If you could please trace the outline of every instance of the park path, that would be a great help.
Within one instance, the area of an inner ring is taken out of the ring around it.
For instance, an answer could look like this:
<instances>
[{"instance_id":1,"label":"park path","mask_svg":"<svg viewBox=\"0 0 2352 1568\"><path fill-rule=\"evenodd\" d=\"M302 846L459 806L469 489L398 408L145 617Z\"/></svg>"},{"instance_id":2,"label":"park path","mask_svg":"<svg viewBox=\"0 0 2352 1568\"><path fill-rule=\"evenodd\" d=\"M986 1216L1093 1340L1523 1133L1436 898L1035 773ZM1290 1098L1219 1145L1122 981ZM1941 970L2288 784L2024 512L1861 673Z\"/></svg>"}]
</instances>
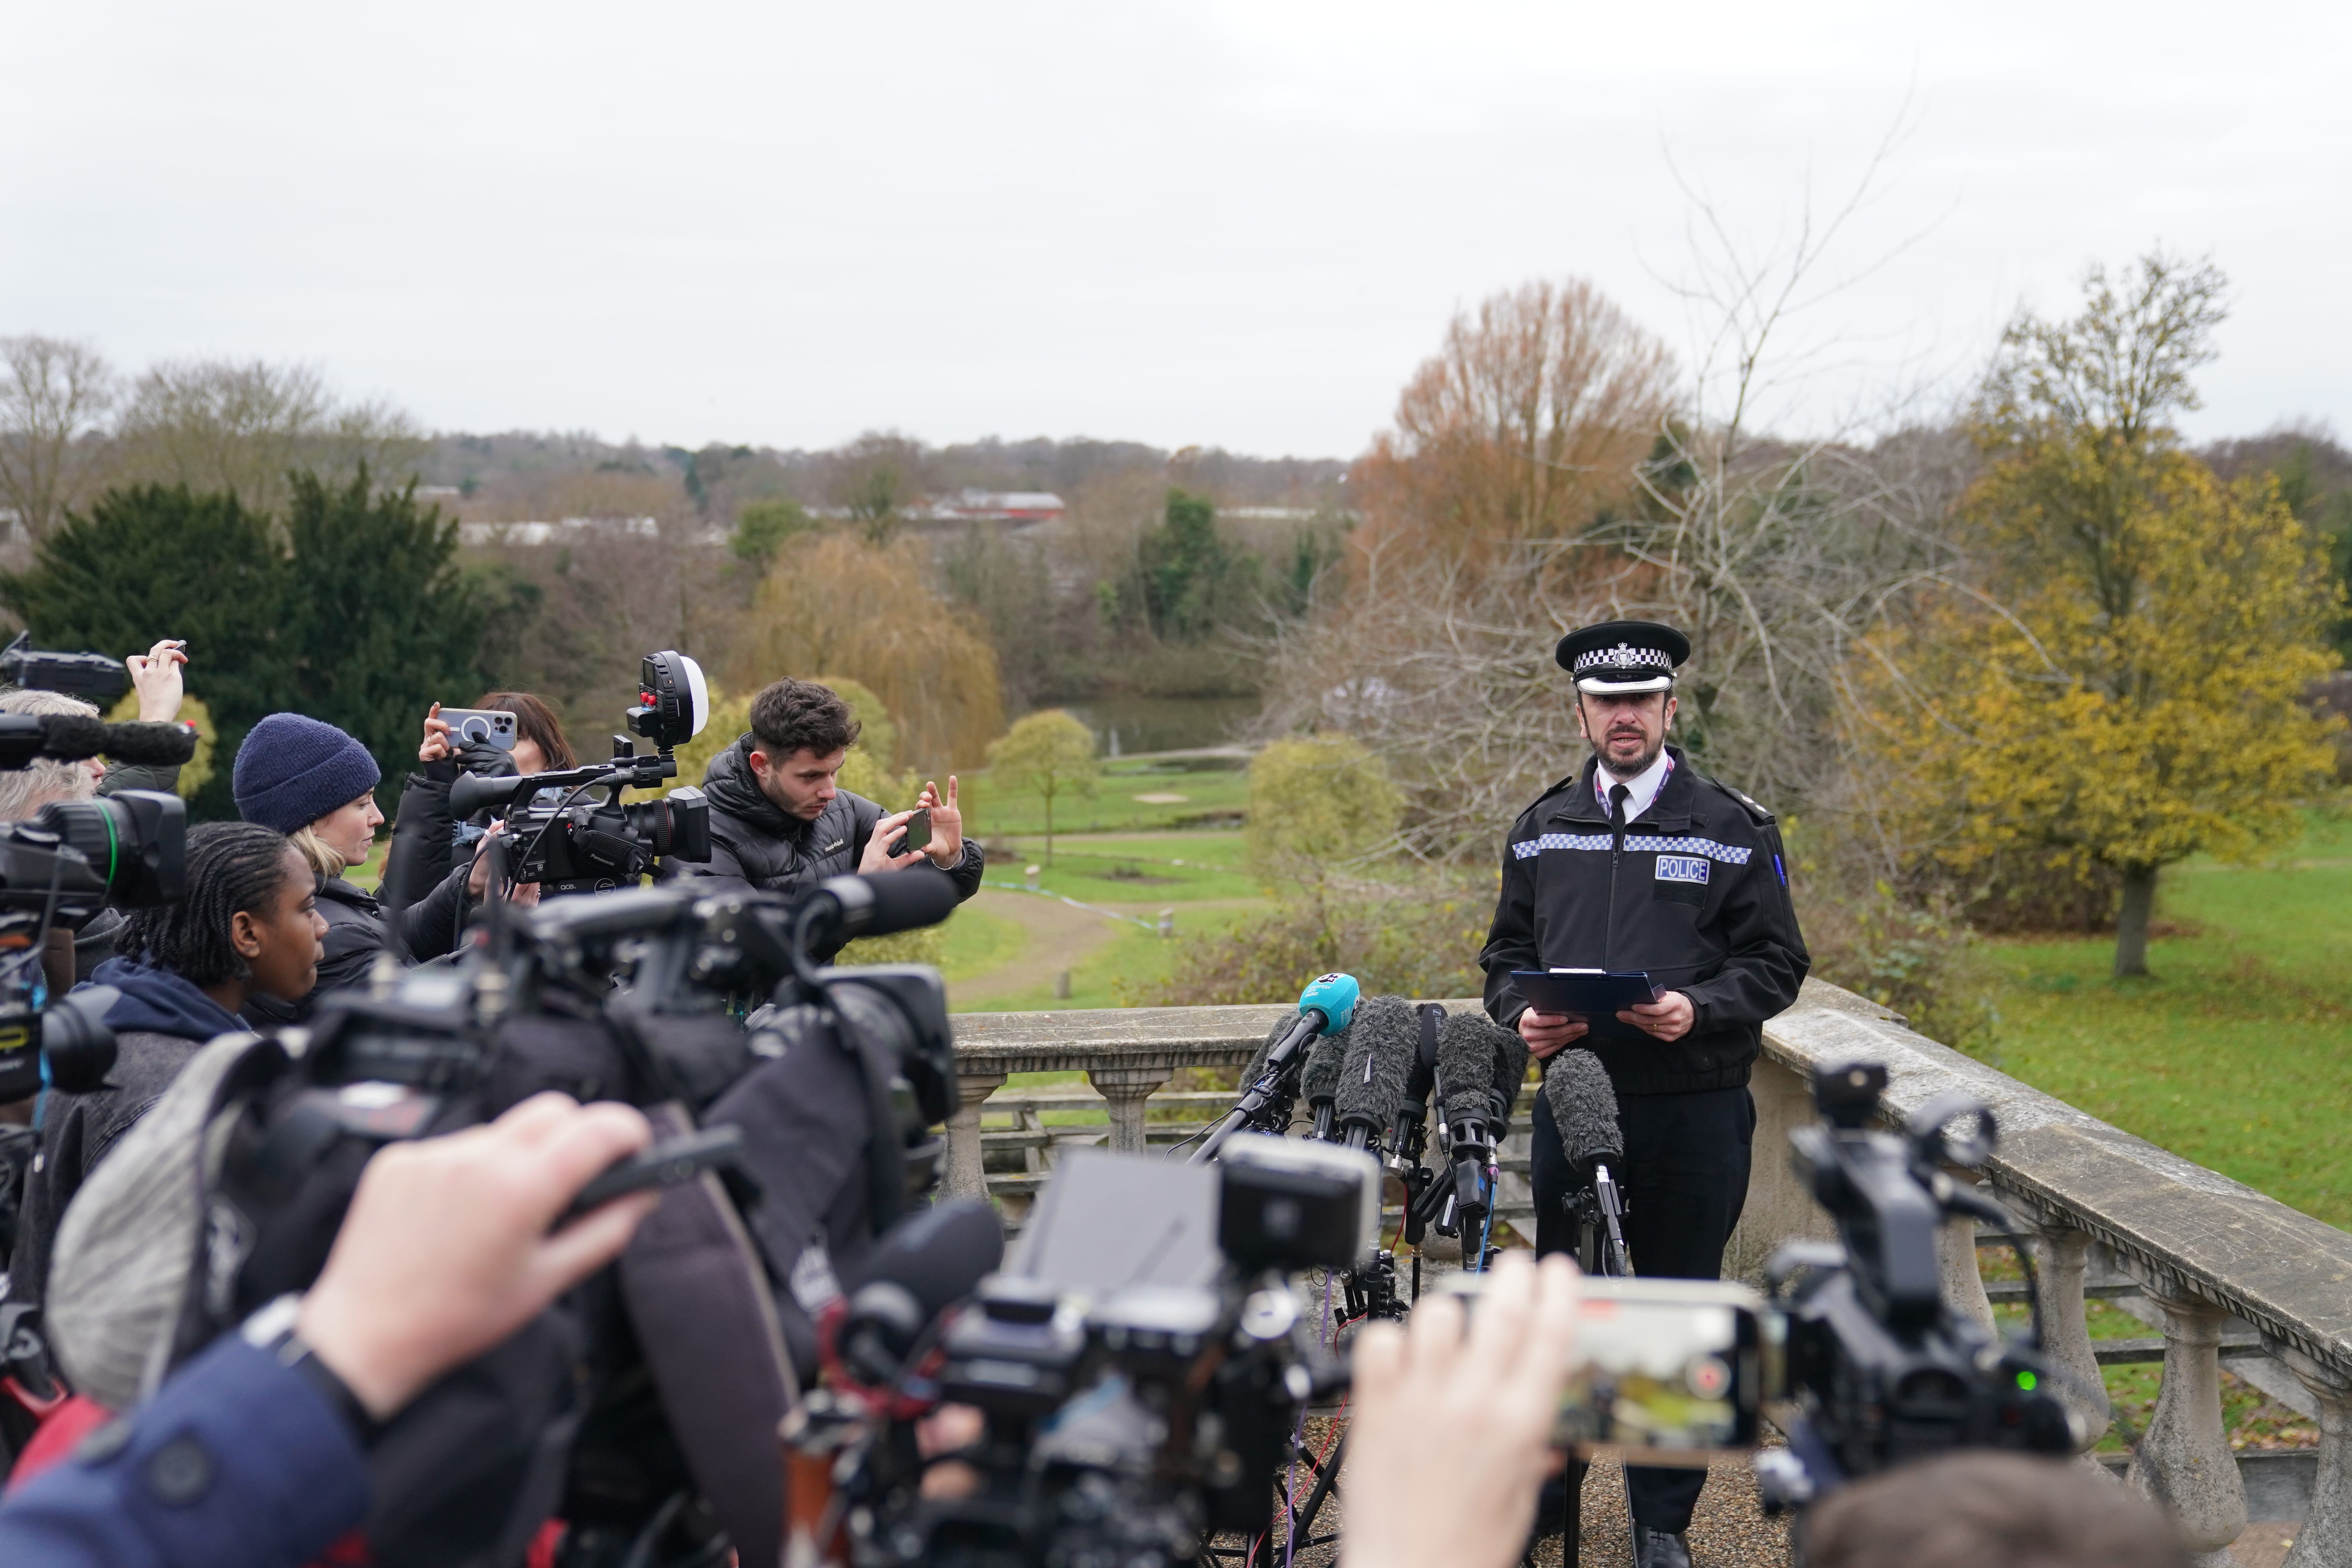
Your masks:
<instances>
[{"instance_id":1,"label":"park path","mask_svg":"<svg viewBox=\"0 0 2352 1568\"><path fill-rule=\"evenodd\" d=\"M1112 938L1116 924L1103 916L1032 894L983 888L974 894L972 905L982 912L1016 921L1028 935L1023 950L1011 961L980 975L950 984L950 1007L964 1011L977 1004L1051 985L1057 973L1073 967Z\"/></svg>"}]
</instances>

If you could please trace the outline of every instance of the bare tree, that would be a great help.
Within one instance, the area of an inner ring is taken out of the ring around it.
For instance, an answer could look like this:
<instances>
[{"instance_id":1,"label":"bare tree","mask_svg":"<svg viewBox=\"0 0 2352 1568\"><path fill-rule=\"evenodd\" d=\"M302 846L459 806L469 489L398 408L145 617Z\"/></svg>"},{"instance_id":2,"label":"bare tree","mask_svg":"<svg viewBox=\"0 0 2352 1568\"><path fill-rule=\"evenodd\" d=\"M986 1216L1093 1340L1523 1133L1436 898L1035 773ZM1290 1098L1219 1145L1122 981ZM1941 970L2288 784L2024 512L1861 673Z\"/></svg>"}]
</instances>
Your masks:
<instances>
[{"instance_id":1,"label":"bare tree","mask_svg":"<svg viewBox=\"0 0 2352 1568\"><path fill-rule=\"evenodd\" d=\"M0 340L0 356L5 356L7 375L0 384L0 494L34 542L46 537L68 508L82 500L103 440L103 420L118 396L115 374L93 344L27 334Z\"/></svg>"},{"instance_id":2,"label":"bare tree","mask_svg":"<svg viewBox=\"0 0 2352 1568\"><path fill-rule=\"evenodd\" d=\"M1520 541L1566 539L1582 531L1599 507L1623 497L1675 395L1673 362L1664 344L1635 324L1587 280L1536 281L1489 298L1451 322L1442 350L1421 366L1400 397L1393 431L1381 433L1354 475L1354 497L1375 531L1450 552L1503 548Z\"/></svg>"},{"instance_id":3,"label":"bare tree","mask_svg":"<svg viewBox=\"0 0 2352 1568\"><path fill-rule=\"evenodd\" d=\"M341 402L312 366L255 362L184 361L160 363L140 376L119 424L117 446L118 478L234 492L252 510L273 512L284 500L284 477L289 469L307 467L331 480L349 478L362 462L389 482L409 469L425 450L422 434L409 416L384 404Z\"/></svg>"}]
</instances>

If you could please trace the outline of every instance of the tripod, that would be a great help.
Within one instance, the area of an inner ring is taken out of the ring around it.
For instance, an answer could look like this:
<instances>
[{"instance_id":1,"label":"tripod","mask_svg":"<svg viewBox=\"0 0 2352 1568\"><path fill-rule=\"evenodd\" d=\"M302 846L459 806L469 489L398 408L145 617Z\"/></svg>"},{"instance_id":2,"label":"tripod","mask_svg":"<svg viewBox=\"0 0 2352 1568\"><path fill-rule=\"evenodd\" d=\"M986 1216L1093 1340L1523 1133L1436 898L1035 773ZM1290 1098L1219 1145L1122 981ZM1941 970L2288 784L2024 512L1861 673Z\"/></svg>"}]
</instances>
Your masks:
<instances>
[{"instance_id":1,"label":"tripod","mask_svg":"<svg viewBox=\"0 0 2352 1568\"><path fill-rule=\"evenodd\" d=\"M1633 1277L1622 1232L1623 1197L1605 1163L1595 1163L1590 1179L1569 1195L1564 1205L1576 1225L1578 1265L1587 1275L1617 1278ZM1577 1568L1580 1554L1580 1492L1590 1465L1571 1458L1563 1477L1562 1568Z\"/></svg>"}]
</instances>

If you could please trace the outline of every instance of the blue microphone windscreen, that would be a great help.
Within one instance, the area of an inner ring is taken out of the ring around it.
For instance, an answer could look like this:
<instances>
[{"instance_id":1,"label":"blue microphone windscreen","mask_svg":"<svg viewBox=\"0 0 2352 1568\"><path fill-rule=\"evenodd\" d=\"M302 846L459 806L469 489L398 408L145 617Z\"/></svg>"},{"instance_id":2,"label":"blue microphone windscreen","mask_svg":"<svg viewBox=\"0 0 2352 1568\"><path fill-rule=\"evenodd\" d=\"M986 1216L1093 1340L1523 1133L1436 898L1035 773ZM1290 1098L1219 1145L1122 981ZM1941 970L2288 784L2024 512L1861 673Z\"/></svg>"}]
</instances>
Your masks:
<instances>
[{"instance_id":1,"label":"blue microphone windscreen","mask_svg":"<svg viewBox=\"0 0 2352 1568\"><path fill-rule=\"evenodd\" d=\"M1360 985L1353 976L1343 973L1326 973L1310 982L1302 991L1298 1004L1302 1012L1310 1008L1321 1010L1328 1020L1324 1034L1334 1035L1345 1029L1351 1020L1360 996Z\"/></svg>"}]
</instances>

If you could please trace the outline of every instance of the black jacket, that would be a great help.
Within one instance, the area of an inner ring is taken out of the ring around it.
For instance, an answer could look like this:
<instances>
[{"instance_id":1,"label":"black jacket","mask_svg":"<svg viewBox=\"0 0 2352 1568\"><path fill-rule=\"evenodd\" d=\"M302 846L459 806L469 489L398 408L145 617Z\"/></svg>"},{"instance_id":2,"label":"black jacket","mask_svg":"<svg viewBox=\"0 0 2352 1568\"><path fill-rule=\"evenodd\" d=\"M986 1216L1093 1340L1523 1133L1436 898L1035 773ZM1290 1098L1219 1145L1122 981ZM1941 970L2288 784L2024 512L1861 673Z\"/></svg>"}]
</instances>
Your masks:
<instances>
[{"instance_id":1,"label":"black jacket","mask_svg":"<svg viewBox=\"0 0 2352 1568\"><path fill-rule=\"evenodd\" d=\"M84 1094L52 1094L44 1109L39 1165L26 1185L16 1248L8 1260L9 1299L37 1301L45 1291L50 1251L62 1214L90 1171L121 1137L161 1098L190 1058L212 1037L245 1029L246 1021L221 1007L178 973L114 958L98 969L93 983L117 986L122 994L109 1010L108 1022L116 1033L117 1058L101 1089Z\"/></svg>"},{"instance_id":2,"label":"black jacket","mask_svg":"<svg viewBox=\"0 0 2352 1568\"><path fill-rule=\"evenodd\" d=\"M387 917L376 898L339 876L320 884L316 907L328 922L314 990L299 1002L290 1004L259 994L249 999L245 1011L257 1026L303 1021L310 1016L319 998L328 992L366 984L378 952L387 946ZM413 932L428 907L429 903L403 912L403 929Z\"/></svg>"},{"instance_id":3,"label":"black jacket","mask_svg":"<svg viewBox=\"0 0 2352 1568\"><path fill-rule=\"evenodd\" d=\"M665 862L662 877L689 876L761 891L792 892L834 876L855 872L877 822L888 813L878 804L843 790L814 822L786 814L760 791L747 759L749 735L720 752L709 766L702 786L709 802L712 854L709 863ZM948 871L961 900L979 889L984 868L984 855L977 840L966 835L961 861Z\"/></svg>"},{"instance_id":4,"label":"black jacket","mask_svg":"<svg viewBox=\"0 0 2352 1568\"><path fill-rule=\"evenodd\" d=\"M1792 1004L1810 964L1787 887L1784 852L1772 815L1737 792L1696 773L1677 748L1669 748L1675 766L1650 808L1616 836L1593 791L1594 762L1545 793L1512 826L1504 848L1500 897L1483 954L1487 1011L1497 1023L1512 1027L1528 1005L1509 978L1511 970L1567 967L1647 971L1655 984L1688 996L1696 1014L1691 1031L1677 1042L1592 1043L1619 1094L1691 1092L1743 1086L1760 1047L1760 1025Z\"/></svg>"}]
</instances>

